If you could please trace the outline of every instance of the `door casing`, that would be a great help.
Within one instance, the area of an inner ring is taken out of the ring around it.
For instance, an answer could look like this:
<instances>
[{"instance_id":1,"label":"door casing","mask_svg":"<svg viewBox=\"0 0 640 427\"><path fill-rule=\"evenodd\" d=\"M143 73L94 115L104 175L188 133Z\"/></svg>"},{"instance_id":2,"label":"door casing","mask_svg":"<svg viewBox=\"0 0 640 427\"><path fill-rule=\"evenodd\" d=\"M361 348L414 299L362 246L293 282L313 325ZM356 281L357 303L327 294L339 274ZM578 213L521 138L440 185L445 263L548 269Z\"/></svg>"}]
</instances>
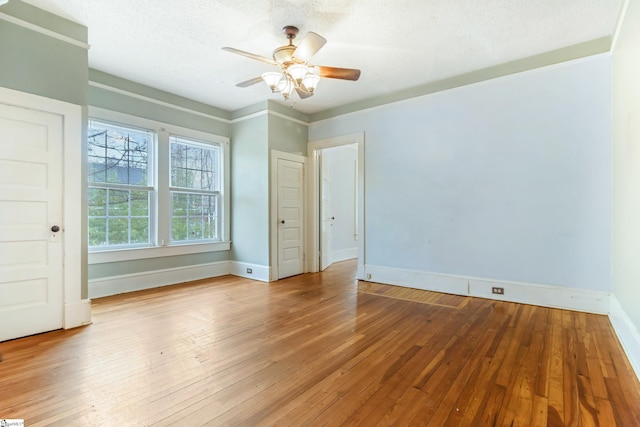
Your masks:
<instances>
[{"instance_id":1,"label":"door casing","mask_svg":"<svg viewBox=\"0 0 640 427\"><path fill-rule=\"evenodd\" d=\"M320 242L319 236L320 224L320 208L319 204L320 190L320 170L319 153L321 149L357 143L358 149L357 204L358 256L357 265L357 277L360 281L365 279L366 250L365 252L366 231L365 222L366 217L365 206L365 137L364 132L361 132L308 142L308 172L306 177L307 185L307 237L307 264L309 272L319 272Z\"/></svg>"},{"instance_id":2,"label":"door casing","mask_svg":"<svg viewBox=\"0 0 640 427\"><path fill-rule=\"evenodd\" d=\"M67 329L91 323L91 313L90 300L83 298L82 285L87 276L86 255L86 228L85 211L82 194L84 190L86 162L82 140L83 132L83 106L73 104L11 89L0 87L0 102L7 105L61 115L63 120L62 155L63 168L62 185L62 227L64 234L62 239L63 251L63 328Z\"/></svg>"}]
</instances>

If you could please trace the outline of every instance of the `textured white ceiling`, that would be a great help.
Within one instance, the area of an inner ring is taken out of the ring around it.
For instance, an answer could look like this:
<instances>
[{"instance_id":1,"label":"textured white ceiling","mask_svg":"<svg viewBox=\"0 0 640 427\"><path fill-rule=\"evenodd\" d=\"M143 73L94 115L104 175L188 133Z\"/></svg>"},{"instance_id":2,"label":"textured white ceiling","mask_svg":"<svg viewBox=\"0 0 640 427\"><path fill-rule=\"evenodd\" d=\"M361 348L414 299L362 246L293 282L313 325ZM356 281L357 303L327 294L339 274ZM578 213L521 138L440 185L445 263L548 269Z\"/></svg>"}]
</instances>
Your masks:
<instances>
[{"instance_id":1,"label":"textured white ceiling","mask_svg":"<svg viewBox=\"0 0 640 427\"><path fill-rule=\"evenodd\" d=\"M607 36L612 35L623 0L397 0L393 1L371 0L178 0L24 0L28 3L87 26L89 30L89 66L96 69L228 110L233 110L268 99L282 100L280 95L271 93L264 83L245 88L237 88L234 84L255 77L271 69L269 65L223 51L220 47L229 46L268 57L276 46L287 44L280 30L284 25L294 25L300 28L299 40L308 30L321 34L329 41L310 62L314 64L362 69L362 76L358 82L322 79L314 97L302 101L295 98L295 110L310 113L424 84L444 78Z\"/></svg>"}]
</instances>

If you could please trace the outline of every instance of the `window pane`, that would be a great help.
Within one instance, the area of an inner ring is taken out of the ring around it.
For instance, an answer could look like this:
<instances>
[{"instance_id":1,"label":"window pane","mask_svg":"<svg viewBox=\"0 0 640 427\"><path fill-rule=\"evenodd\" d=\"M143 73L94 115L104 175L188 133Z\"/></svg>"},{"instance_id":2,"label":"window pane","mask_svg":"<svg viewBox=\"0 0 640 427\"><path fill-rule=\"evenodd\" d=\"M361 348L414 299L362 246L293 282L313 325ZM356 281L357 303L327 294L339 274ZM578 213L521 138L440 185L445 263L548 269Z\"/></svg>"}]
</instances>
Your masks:
<instances>
[{"instance_id":1,"label":"window pane","mask_svg":"<svg viewBox=\"0 0 640 427\"><path fill-rule=\"evenodd\" d=\"M188 224L188 235L187 240L198 240L203 238L202 231L203 227L201 218L190 218Z\"/></svg>"},{"instance_id":2,"label":"window pane","mask_svg":"<svg viewBox=\"0 0 640 427\"><path fill-rule=\"evenodd\" d=\"M148 218L131 218L131 239L130 243L134 244L135 243L149 243L149 223Z\"/></svg>"},{"instance_id":3,"label":"window pane","mask_svg":"<svg viewBox=\"0 0 640 427\"><path fill-rule=\"evenodd\" d=\"M129 222L128 218L109 218L108 223L108 244L113 245L124 245L129 243Z\"/></svg>"},{"instance_id":4,"label":"window pane","mask_svg":"<svg viewBox=\"0 0 640 427\"><path fill-rule=\"evenodd\" d=\"M142 244L150 242L150 230L149 207L150 191L138 191L90 188L88 192L89 232L89 247L117 245Z\"/></svg>"},{"instance_id":5,"label":"window pane","mask_svg":"<svg viewBox=\"0 0 640 427\"><path fill-rule=\"evenodd\" d=\"M213 191L218 191L218 181L216 177L219 173L220 166L219 161L219 146L204 146L196 142L176 137L171 137L171 186L176 187L200 190Z\"/></svg>"},{"instance_id":6,"label":"window pane","mask_svg":"<svg viewBox=\"0 0 640 427\"><path fill-rule=\"evenodd\" d=\"M130 191L131 203L131 216L143 216L147 217L149 212L149 193L146 191Z\"/></svg>"},{"instance_id":7,"label":"window pane","mask_svg":"<svg viewBox=\"0 0 640 427\"><path fill-rule=\"evenodd\" d=\"M101 216L106 216L106 190L104 189L88 188L88 214L90 217Z\"/></svg>"},{"instance_id":8,"label":"window pane","mask_svg":"<svg viewBox=\"0 0 640 427\"><path fill-rule=\"evenodd\" d=\"M172 192L173 205L172 212L172 241L212 239L217 239L217 217L216 213L217 195L207 195L187 193Z\"/></svg>"},{"instance_id":9,"label":"window pane","mask_svg":"<svg viewBox=\"0 0 640 427\"><path fill-rule=\"evenodd\" d=\"M179 218L174 217L172 221L172 241L182 241L187 240L187 219L183 217L177 217Z\"/></svg>"},{"instance_id":10,"label":"window pane","mask_svg":"<svg viewBox=\"0 0 640 427\"><path fill-rule=\"evenodd\" d=\"M204 215L216 217L217 215L217 209L216 205L217 197L212 195L213 196L204 196L203 209L203 213Z\"/></svg>"},{"instance_id":11,"label":"window pane","mask_svg":"<svg viewBox=\"0 0 640 427\"><path fill-rule=\"evenodd\" d=\"M203 232L204 238L211 239L215 239L216 237L216 221L214 217L206 217L208 218L204 218L204 225Z\"/></svg>"},{"instance_id":12,"label":"window pane","mask_svg":"<svg viewBox=\"0 0 640 427\"><path fill-rule=\"evenodd\" d=\"M129 191L115 190L108 190L108 212L109 216L128 216L129 212Z\"/></svg>"},{"instance_id":13,"label":"window pane","mask_svg":"<svg viewBox=\"0 0 640 427\"><path fill-rule=\"evenodd\" d=\"M193 194L188 196L188 206L189 212L188 210L190 216L196 215L197 216L201 216L203 211L202 200L202 196L200 195L193 195Z\"/></svg>"},{"instance_id":14,"label":"window pane","mask_svg":"<svg viewBox=\"0 0 640 427\"><path fill-rule=\"evenodd\" d=\"M89 246L103 246L107 244L106 227L106 218L89 218L88 225L89 223Z\"/></svg>"},{"instance_id":15,"label":"window pane","mask_svg":"<svg viewBox=\"0 0 640 427\"><path fill-rule=\"evenodd\" d=\"M90 120L88 132L88 181L93 182L138 185L147 185L148 163L148 149L153 140L153 133L148 131L107 124Z\"/></svg>"},{"instance_id":16,"label":"window pane","mask_svg":"<svg viewBox=\"0 0 640 427\"><path fill-rule=\"evenodd\" d=\"M185 216L187 213L187 202L188 198L187 194L177 193L172 193L173 207L172 212L173 210L173 216Z\"/></svg>"},{"instance_id":17,"label":"window pane","mask_svg":"<svg viewBox=\"0 0 640 427\"><path fill-rule=\"evenodd\" d=\"M196 171L202 170L202 152L203 150L199 147L187 146L187 168Z\"/></svg>"}]
</instances>

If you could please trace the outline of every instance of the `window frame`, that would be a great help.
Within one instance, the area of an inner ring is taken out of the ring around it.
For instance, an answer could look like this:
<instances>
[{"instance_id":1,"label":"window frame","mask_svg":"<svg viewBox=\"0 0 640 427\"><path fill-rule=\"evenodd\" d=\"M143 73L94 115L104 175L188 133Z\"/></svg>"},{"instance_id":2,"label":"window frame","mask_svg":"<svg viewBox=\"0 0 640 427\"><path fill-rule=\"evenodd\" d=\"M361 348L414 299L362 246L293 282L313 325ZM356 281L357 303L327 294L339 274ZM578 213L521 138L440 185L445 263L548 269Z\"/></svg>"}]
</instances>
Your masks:
<instances>
[{"instance_id":1,"label":"window frame","mask_svg":"<svg viewBox=\"0 0 640 427\"><path fill-rule=\"evenodd\" d=\"M89 119L109 124L142 129L151 131L156 135L150 156L153 163L151 167L153 175L151 179L153 190L151 198L150 215L150 244L142 247L126 246L98 248L90 248L88 255L88 263L93 264L191 254L230 250L230 149L229 138L175 125L95 107L89 107ZM219 189L218 209L219 233L219 240L190 241L170 242L171 224L170 167L170 145L169 141L172 136L205 144L217 145L220 149L220 177L222 184Z\"/></svg>"},{"instance_id":2,"label":"window frame","mask_svg":"<svg viewBox=\"0 0 640 427\"><path fill-rule=\"evenodd\" d=\"M169 186L170 198L172 207L171 212L171 221L175 219L174 214L173 197L177 194L183 194L187 196L187 200L191 196L197 195L204 196L215 196L215 204L216 217L215 228L215 235L221 235L220 219L220 184L216 185L214 189L209 190L200 188L193 188L180 186L172 182L173 170L172 171L173 164L171 144L175 143L194 148L208 149L216 147L217 151L218 174L217 179L224 181L220 172L222 169L222 149L219 144L214 145L209 143L180 135L171 134L169 138L169 153L170 157L169 176ZM174 231L172 222L169 235L171 244L187 244L194 242L189 239L177 240L173 234ZM204 239L195 239L200 242L209 241L218 241L215 239ZM190 215L185 211L185 217L188 221Z\"/></svg>"},{"instance_id":3,"label":"window frame","mask_svg":"<svg viewBox=\"0 0 640 427\"><path fill-rule=\"evenodd\" d=\"M153 245L156 240L157 225L155 219L157 218L156 207L156 188L154 178L156 174L156 166L157 160L155 155L157 143L157 135L154 130L123 123L117 123L110 120L106 120L90 117L88 122L94 121L109 126L117 128L123 128L151 133L151 137L148 143L147 152L146 185L114 183L89 181L88 176L89 171L87 166L87 185L94 188L107 190L120 191L145 191L149 193L148 208L148 242L116 245L88 247L90 252L96 252L116 250L123 250L141 248L147 248ZM87 211L87 222L89 222L89 214Z\"/></svg>"}]
</instances>

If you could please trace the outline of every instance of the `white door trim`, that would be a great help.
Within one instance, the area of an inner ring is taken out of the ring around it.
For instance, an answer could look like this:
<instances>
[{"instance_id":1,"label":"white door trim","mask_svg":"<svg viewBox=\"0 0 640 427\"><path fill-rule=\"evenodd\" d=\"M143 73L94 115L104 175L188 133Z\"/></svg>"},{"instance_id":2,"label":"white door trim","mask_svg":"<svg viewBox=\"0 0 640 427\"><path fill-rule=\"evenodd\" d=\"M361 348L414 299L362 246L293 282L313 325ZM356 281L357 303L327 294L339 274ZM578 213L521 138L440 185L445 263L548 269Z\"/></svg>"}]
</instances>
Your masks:
<instances>
[{"instance_id":1,"label":"white door trim","mask_svg":"<svg viewBox=\"0 0 640 427\"><path fill-rule=\"evenodd\" d=\"M270 199L270 213L269 217L270 243L270 262L271 268L270 277L270 281L277 281L279 276L278 267L278 209L278 160L281 159L302 163L304 168L303 184L307 189L307 158L300 155L275 150L271 150ZM303 228L304 232L303 241L306 242L302 245L306 250L308 239L308 228L305 224ZM307 203L304 199L303 218L307 219ZM308 257L305 256L305 260L303 264L304 272L308 272Z\"/></svg>"},{"instance_id":2,"label":"white door trim","mask_svg":"<svg viewBox=\"0 0 640 427\"><path fill-rule=\"evenodd\" d=\"M357 278L364 281L365 269L365 211L365 157L364 132L351 134L308 142L309 164L307 178L307 220L306 233L308 245L306 253L308 254L307 258L308 272L319 272L319 254L320 250L319 231L320 227L319 206L320 187L319 176L319 150L327 148L357 143L358 148L357 211L358 249Z\"/></svg>"},{"instance_id":3,"label":"white door trim","mask_svg":"<svg viewBox=\"0 0 640 427\"><path fill-rule=\"evenodd\" d=\"M63 327L67 329L91 323L90 300L82 298L82 271L83 253L86 265L86 237L83 233L83 207L82 194L85 181L83 178L86 165L82 140L83 121L82 116L83 106L77 105L6 88L0 87L0 102L7 105L39 111L62 116L63 122L63 214L63 218L61 226L63 231L63 268L64 314Z\"/></svg>"}]
</instances>

